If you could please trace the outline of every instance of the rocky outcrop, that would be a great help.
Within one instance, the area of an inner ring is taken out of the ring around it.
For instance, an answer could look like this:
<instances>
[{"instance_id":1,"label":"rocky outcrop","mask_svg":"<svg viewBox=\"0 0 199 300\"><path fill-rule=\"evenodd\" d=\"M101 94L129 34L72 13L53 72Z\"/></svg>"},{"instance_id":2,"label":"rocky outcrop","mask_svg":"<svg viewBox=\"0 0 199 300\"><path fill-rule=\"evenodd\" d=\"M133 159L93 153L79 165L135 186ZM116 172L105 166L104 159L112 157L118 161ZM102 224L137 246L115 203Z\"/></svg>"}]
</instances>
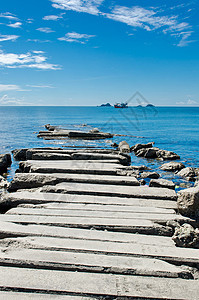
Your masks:
<instances>
[{"instance_id":1,"label":"rocky outcrop","mask_svg":"<svg viewBox=\"0 0 199 300\"><path fill-rule=\"evenodd\" d=\"M9 184L7 180L2 176L0 174L0 189L2 189L7 188Z\"/></svg>"},{"instance_id":2,"label":"rocky outcrop","mask_svg":"<svg viewBox=\"0 0 199 300\"><path fill-rule=\"evenodd\" d=\"M67 154L52 153L42 152L37 152L39 153L34 153L32 156L32 160L71 160L71 156Z\"/></svg>"},{"instance_id":3,"label":"rocky outcrop","mask_svg":"<svg viewBox=\"0 0 199 300\"><path fill-rule=\"evenodd\" d=\"M176 227L174 234L172 238L176 245L176 246L190 248L199 248L199 229L195 229L189 224L184 224L181 226Z\"/></svg>"},{"instance_id":4,"label":"rocky outcrop","mask_svg":"<svg viewBox=\"0 0 199 300\"><path fill-rule=\"evenodd\" d=\"M13 156L16 161L22 161L26 160L26 152L29 150L25 148L23 149L16 149L12 151Z\"/></svg>"},{"instance_id":5,"label":"rocky outcrop","mask_svg":"<svg viewBox=\"0 0 199 300\"><path fill-rule=\"evenodd\" d=\"M179 191L177 196L177 204L179 212L183 215L192 217L198 217L199 215L199 187L197 184L197 186L183 190Z\"/></svg>"},{"instance_id":6,"label":"rocky outcrop","mask_svg":"<svg viewBox=\"0 0 199 300\"><path fill-rule=\"evenodd\" d=\"M171 181L164 179L151 179L149 185L149 187L153 187L166 188L170 189L175 190L175 184Z\"/></svg>"},{"instance_id":7,"label":"rocky outcrop","mask_svg":"<svg viewBox=\"0 0 199 300\"><path fill-rule=\"evenodd\" d=\"M170 151L164 150L162 150L156 147L152 147L154 143L148 143L146 144L136 144L135 146L131 147L131 151L133 151L134 152L136 156L151 159L171 160L181 159L180 158L176 153Z\"/></svg>"},{"instance_id":8,"label":"rocky outcrop","mask_svg":"<svg viewBox=\"0 0 199 300\"><path fill-rule=\"evenodd\" d=\"M54 130L58 128L55 126L49 125L51 124L46 124L45 127L48 131L54 131Z\"/></svg>"},{"instance_id":9,"label":"rocky outcrop","mask_svg":"<svg viewBox=\"0 0 199 300\"><path fill-rule=\"evenodd\" d=\"M179 171L184 168L185 168L184 164L180 162L171 162L163 164L160 168L161 170L166 171L174 172Z\"/></svg>"},{"instance_id":10,"label":"rocky outcrop","mask_svg":"<svg viewBox=\"0 0 199 300\"><path fill-rule=\"evenodd\" d=\"M190 167L185 167L187 168L184 168L176 174L179 176L187 180L188 181L195 181L196 179L197 174L196 173L194 168Z\"/></svg>"},{"instance_id":11,"label":"rocky outcrop","mask_svg":"<svg viewBox=\"0 0 199 300\"><path fill-rule=\"evenodd\" d=\"M0 156L0 174L2 174L7 171L7 168L12 164L11 155L9 154L3 154L1 155Z\"/></svg>"},{"instance_id":12,"label":"rocky outcrop","mask_svg":"<svg viewBox=\"0 0 199 300\"><path fill-rule=\"evenodd\" d=\"M119 143L118 148L121 153L130 153L130 148L129 144L125 141L123 141Z\"/></svg>"},{"instance_id":13,"label":"rocky outcrop","mask_svg":"<svg viewBox=\"0 0 199 300\"><path fill-rule=\"evenodd\" d=\"M142 172L140 176L142 179L148 178L152 178L156 179L160 177L160 175L158 173L154 172Z\"/></svg>"}]
</instances>

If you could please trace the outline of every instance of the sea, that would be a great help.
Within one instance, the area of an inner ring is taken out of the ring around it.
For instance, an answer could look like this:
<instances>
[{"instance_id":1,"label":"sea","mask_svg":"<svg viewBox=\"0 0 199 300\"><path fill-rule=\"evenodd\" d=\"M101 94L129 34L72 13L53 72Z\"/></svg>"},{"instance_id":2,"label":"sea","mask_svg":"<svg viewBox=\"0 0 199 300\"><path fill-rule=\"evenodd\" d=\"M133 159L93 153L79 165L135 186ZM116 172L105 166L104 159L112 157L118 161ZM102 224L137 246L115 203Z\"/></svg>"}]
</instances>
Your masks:
<instances>
[{"instance_id":1,"label":"sea","mask_svg":"<svg viewBox=\"0 0 199 300\"><path fill-rule=\"evenodd\" d=\"M13 150L19 148L47 147L54 146L59 147L63 146L67 148L73 146L84 147L88 147L112 148L112 144L125 140L132 146L138 143L143 143L154 142L156 147L175 152L181 157L181 161L187 166L195 167L199 167L199 107L131 107L123 109L117 109L113 107L90 107L84 106L78 107L56 106L50 107L10 106L0 106L0 154L9 153ZM113 139L96 141L74 140L70 139L62 140L44 140L37 137L37 133L41 130L45 130L44 125L47 124L56 125L67 129L82 130L86 131L93 128L97 128L105 132L110 132L117 135ZM160 171L159 168L162 162L155 160L148 160L141 158L137 158L132 152L132 165L141 165L145 164L153 170L159 172L163 178L171 179L178 184L180 179L172 173ZM17 162L13 161L12 167L8 170L7 179L10 180L13 178L15 171L18 166ZM193 185L193 183L188 184Z\"/></svg>"}]
</instances>

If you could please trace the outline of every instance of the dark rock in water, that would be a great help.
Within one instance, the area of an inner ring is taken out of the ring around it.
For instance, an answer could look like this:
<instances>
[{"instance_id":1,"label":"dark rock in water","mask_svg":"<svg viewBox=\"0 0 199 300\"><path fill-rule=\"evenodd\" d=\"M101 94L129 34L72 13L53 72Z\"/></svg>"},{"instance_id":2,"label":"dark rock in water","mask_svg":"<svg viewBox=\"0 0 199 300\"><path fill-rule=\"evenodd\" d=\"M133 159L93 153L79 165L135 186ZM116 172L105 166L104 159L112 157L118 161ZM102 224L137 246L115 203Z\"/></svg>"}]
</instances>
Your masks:
<instances>
[{"instance_id":1,"label":"dark rock in water","mask_svg":"<svg viewBox=\"0 0 199 300\"><path fill-rule=\"evenodd\" d=\"M130 153L130 148L129 144L125 141L121 141L123 142L120 142L118 147L120 152L123 153Z\"/></svg>"},{"instance_id":2,"label":"dark rock in water","mask_svg":"<svg viewBox=\"0 0 199 300\"><path fill-rule=\"evenodd\" d=\"M199 231L198 229L194 229L190 224L183 224L183 225L176 228L175 231L175 232L172 238L176 245L176 246L190 248L199 248Z\"/></svg>"},{"instance_id":3,"label":"dark rock in water","mask_svg":"<svg viewBox=\"0 0 199 300\"><path fill-rule=\"evenodd\" d=\"M25 148L26 149L16 149L12 151L13 156L16 161L20 161L21 159L21 161L26 160L26 152L29 150Z\"/></svg>"},{"instance_id":4,"label":"dark rock in water","mask_svg":"<svg viewBox=\"0 0 199 300\"><path fill-rule=\"evenodd\" d=\"M157 152L157 156L158 158L162 158L164 160L175 160L180 159L180 156L173 152L165 150L160 150L158 151Z\"/></svg>"},{"instance_id":5,"label":"dark rock in water","mask_svg":"<svg viewBox=\"0 0 199 300\"><path fill-rule=\"evenodd\" d=\"M111 147L118 148L119 145L116 143L114 143L110 145L113 146Z\"/></svg>"},{"instance_id":6,"label":"dark rock in water","mask_svg":"<svg viewBox=\"0 0 199 300\"><path fill-rule=\"evenodd\" d=\"M141 171L148 170L152 170L150 168L144 165L140 165L142 166L130 166L131 169L133 169Z\"/></svg>"},{"instance_id":7,"label":"dark rock in water","mask_svg":"<svg viewBox=\"0 0 199 300\"><path fill-rule=\"evenodd\" d=\"M150 178L157 179L161 176L157 173L155 172L144 172L142 173L141 173L140 177L143 178Z\"/></svg>"},{"instance_id":8,"label":"dark rock in water","mask_svg":"<svg viewBox=\"0 0 199 300\"><path fill-rule=\"evenodd\" d=\"M67 154L52 153L42 152L37 152L39 153L34 153L32 156L32 160L71 160L71 156Z\"/></svg>"},{"instance_id":9,"label":"dark rock in water","mask_svg":"<svg viewBox=\"0 0 199 300\"><path fill-rule=\"evenodd\" d=\"M189 167L185 167L187 168L184 168L176 174L179 176L187 180L188 181L195 181L196 174L194 168Z\"/></svg>"},{"instance_id":10,"label":"dark rock in water","mask_svg":"<svg viewBox=\"0 0 199 300\"><path fill-rule=\"evenodd\" d=\"M175 190L175 184L171 181L164 179L151 179L149 185L149 187L155 187L166 188Z\"/></svg>"},{"instance_id":11,"label":"dark rock in water","mask_svg":"<svg viewBox=\"0 0 199 300\"><path fill-rule=\"evenodd\" d=\"M107 104L101 104L100 107L109 107L113 106L109 103L105 103Z\"/></svg>"},{"instance_id":12,"label":"dark rock in water","mask_svg":"<svg viewBox=\"0 0 199 300\"><path fill-rule=\"evenodd\" d=\"M54 126L50 125L51 124L46 124L45 127L48 131L53 131L58 127Z\"/></svg>"},{"instance_id":13,"label":"dark rock in water","mask_svg":"<svg viewBox=\"0 0 199 300\"><path fill-rule=\"evenodd\" d=\"M140 150L136 152L136 156L139 157L144 157L150 159L158 158L157 157L157 151L155 149L151 148L147 149L140 149Z\"/></svg>"},{"instance_id":14,"label":"dark rock in water","mask_svg":"<svg viewBox=\"0 0 199 300\"><path fill-rule=\"evenodd\" d=\"M197 184L197 186L183 190L179 191L177 195L177 204L179 212L183 215L191 217L198 217L199 215L199 187Z\"/></svg>"},{"instance_id":15,"label":"dark rock in water","mask_svg":"<svg viewBox=\"0 0 199 300\"><path fill-rule=\"evenodd\" d=\"M7 168L12 164L11 155L9 154L3 154L1 155L0 156L0 174L2 174L7 171Z\"/></svg>"},{"instance_id":16,"label":"dark rock in water","mask_svg":"<svg viewBox=\"0 0 199 300\"><path fill-rule=\"evenodd\" d=\"M99 133L100 132L98 128L94 128L90 130L89 133Z\"/></svg>"},{"instance_id":17,"label":"dark rock in water","mask_svg":"<svg viewBox=\"0 0 199 300\"><path fill-rule=\"evenodd\" d=\"M151 143L143 144L136 144L134 147L133 145L130 149L132 153L132 151L136 152L141 149L148 148L152 148L154 144L154 142L149 142Z\"/></svg>"},{"instance_id":18,"label":"dark rock in water","mask_svg":"<svg viewBox=\"0 0 199 300\"><path fill-rule=\"evenodd\" d=\"M160 169L164 171L168 171L173 172L178 171L184 168L185 168L184 164L183 164L180 162L168 162L170 163L166 163L161 166Z\"/></svg>"}]
</instances>

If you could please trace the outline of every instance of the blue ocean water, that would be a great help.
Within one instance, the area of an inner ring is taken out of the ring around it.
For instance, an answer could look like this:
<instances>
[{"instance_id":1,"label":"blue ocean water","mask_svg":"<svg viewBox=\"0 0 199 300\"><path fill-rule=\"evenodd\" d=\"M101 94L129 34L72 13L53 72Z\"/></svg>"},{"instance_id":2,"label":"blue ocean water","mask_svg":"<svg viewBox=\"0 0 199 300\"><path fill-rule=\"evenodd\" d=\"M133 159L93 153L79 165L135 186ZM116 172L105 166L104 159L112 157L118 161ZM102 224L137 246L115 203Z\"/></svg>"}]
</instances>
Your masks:
<instances>
[{"instance_id":1,"label":"blue ocean water","mask_svg":"<svg viewBox=\"0 0 199 300\"><path fill-rule=\"evenodd\" d=\"M175 152L181 156L181 160L188 166L199 167L199 107L130 107L126 109L116 109L112 107L0 107L0 153L7 153L16 148L44 147L54 145L64 145L68 146L77 145L103 146L110 147L113 142L117 143L122 140L126 140L131 146L137 143L145 143L154 141L156 146L162 149L170 150ZM115 133L127 136L115 136L112 140L104 141L83 141L79 140L49 141L38 139L36 133L41 130L44 130L44 125L48 123L55 125L60 125L65 128L71 128L78 129L83 124L87 124L87 127L81 127L86 130L92 127L96 127L104 131ZM156 170L157 170L161 162L154 160L147 160L135 157L132 153L132 164L145 164ZM170 178L171 174L164 173L163 177ZM12 177L13 173L13 168L8 176Z\"/></svg>"}]
</instances>

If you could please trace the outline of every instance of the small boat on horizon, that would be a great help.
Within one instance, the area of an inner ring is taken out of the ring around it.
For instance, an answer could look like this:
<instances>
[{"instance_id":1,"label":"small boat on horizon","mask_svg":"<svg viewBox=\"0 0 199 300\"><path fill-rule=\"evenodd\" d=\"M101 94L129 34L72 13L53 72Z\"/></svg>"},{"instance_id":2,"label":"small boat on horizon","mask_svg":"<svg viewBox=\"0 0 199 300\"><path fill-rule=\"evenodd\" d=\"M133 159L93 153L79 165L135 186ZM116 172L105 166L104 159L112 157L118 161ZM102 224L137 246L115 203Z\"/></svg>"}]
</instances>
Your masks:
<instances>
[{"instance_id":1,"label":"small boat on horizon","mask_svg":"<svg viewBox=\"0 0 199 300\"><path fill-rule=\"evenodd\" d=\"M126 103L116 103L114 106L114 108L128 108L128 104Z\"/></svg>"}]
</instances>

